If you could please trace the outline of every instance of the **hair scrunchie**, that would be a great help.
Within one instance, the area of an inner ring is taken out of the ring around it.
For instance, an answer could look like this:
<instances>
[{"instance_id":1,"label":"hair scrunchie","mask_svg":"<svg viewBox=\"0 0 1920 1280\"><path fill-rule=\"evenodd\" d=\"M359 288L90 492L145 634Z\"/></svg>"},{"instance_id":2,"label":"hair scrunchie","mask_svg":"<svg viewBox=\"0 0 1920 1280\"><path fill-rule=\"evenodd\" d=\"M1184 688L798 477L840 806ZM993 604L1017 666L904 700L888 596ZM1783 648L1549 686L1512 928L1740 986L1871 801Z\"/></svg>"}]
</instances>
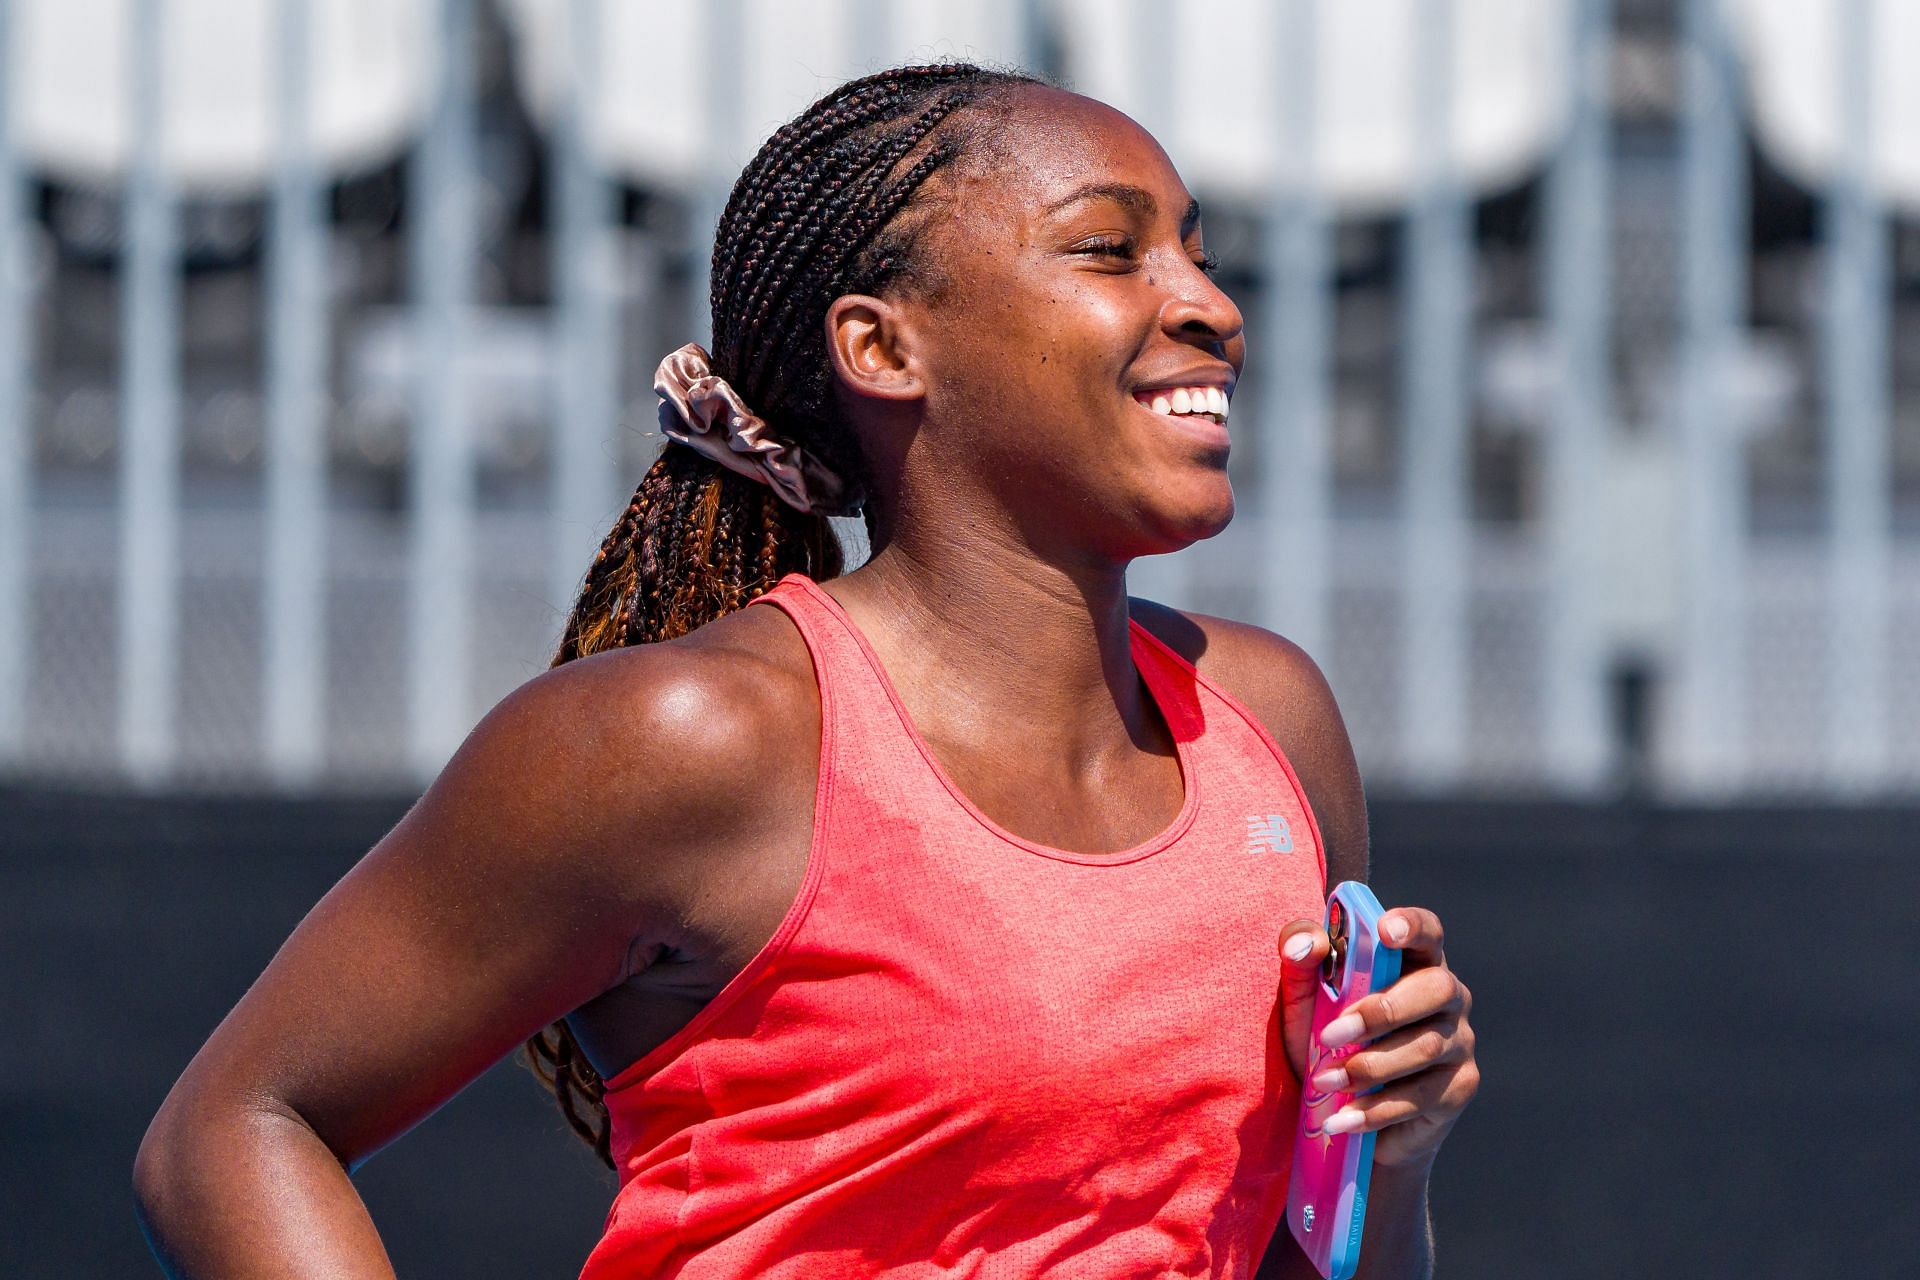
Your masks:
<instances>
[{"instance_id":1,"label":"hair scrunchie","mask_svg":"<svg viewBox=\"0 0 1920 1280\"><path fill-rule=\"evenodd\" d=\"M855 515L861 511L864 496L797 444L776 438L767 422L748 408L736 390L713 370L709 354L697 343L690 343L669 354L658 366L653 388L660 397L659 420L663 434L690 447L731 470L770 486L783 501L801 512L831 516Z\"/></svg>"}]
</instances>

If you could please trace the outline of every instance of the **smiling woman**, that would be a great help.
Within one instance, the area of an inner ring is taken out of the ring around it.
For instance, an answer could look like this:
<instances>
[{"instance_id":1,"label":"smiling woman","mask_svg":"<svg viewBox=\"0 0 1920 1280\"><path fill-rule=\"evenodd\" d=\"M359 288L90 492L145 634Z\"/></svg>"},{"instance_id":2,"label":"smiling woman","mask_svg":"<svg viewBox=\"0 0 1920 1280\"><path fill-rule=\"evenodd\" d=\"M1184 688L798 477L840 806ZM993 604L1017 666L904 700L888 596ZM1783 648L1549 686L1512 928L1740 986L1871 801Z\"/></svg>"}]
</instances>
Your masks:
<instances>
[{"instance_id":1,"label":"smiling woman","mask_svg":"<svg viewBox=\"0 0 1920 1280\"><path fill-rule=\"evenodd\" d=\"M1233 517L1227 412L1244 355L1241 314L1210 278L1198 206L1153 138L1112 108L1021 76L947 64L889 70L842 86L772 136L738 180L717 231L712 273L713 352L686 345L659 365L664 447L591 565L552 666L490 711L408 815L321 901L194 1060L153 1122L135 1173L140 1209L162 1263L177 1275L391 1273L347 1173L524 1040L570 1122L620 1174L620 1189L585 1276L1310 1276L1312 1269L1279 1224L1290 1166L1329 882L1366 876L1365 803L1340 715L1313 661L1279 635L1127 597L1127 563L1214 535ZM1477 1086L1466 989L1447 967L1432 913L1404 906L1382 916L1382 936L1405 952L1403 978L1343 1017L1342 1089L1373 1091L1335 1118L1345 1130L1379 1130L1361 1277L1421 1275L1431 1266L1425 1188L1436 1150ZM846 575L827 514L864 514L874 555Z\"/></svg>"}]
</instances>

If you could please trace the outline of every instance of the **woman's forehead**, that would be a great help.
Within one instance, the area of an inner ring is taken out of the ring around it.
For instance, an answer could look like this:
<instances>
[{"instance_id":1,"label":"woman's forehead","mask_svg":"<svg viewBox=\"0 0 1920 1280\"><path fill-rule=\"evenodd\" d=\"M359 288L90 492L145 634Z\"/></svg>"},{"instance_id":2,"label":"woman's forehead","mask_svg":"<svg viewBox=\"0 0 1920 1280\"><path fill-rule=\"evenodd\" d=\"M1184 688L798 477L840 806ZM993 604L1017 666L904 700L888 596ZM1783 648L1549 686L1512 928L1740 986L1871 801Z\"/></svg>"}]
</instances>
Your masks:
<instances>
[{"instance_id":1,"label":"woman's forehead","mask_svg":"<svg viewBox=\"0 0 1920 1280\"><path fill-rule=\"evenodd\" d=\"M1187 203L1186 192L1164 151L1144 129L1124 113L1094 99L1045 86L1022 86L1006 105L982 164L969 166L973 182L998 190L1002 207L1022 214L1022 220L1037 220L1064 212L1080 194L1132 190L1148 193L1159 203L1170 203L1176 216ZM971 195L987 194L980 186Z\"/></svg>"}]
</instances>

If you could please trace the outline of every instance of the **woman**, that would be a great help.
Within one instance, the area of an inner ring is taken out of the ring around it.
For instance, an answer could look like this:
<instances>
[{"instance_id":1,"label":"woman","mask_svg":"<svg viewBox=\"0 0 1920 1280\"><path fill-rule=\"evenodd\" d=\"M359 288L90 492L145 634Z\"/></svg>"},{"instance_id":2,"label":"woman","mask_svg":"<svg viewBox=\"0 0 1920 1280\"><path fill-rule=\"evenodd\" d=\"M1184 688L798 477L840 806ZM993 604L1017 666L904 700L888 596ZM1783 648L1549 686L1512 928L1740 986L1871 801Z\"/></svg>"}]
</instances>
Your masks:
<instances>
[{"instance_id":1,"label":"woman","mask_svg":"<svg viewBox=\"0 0 1920 1280\"><path fill-rule=\"evenodd\" d=\"M1308 656L1268 631L1127 598L1126 564L1218 533L1232 516L1225 417L1244 351L1239 311L1209 278L1196 206L1154 140L1110 108L1019 76L945 64L892 70L845 85L775 134L742 174L719 226L712 271L713 356L685 347L660 366L664 448L591 567L553 667L492 709L413 809L314 910L188 1068L154 1121L137 1165L138 1202L155 1247L175 1274L389 1275L381 1245L346 1173L526 1039L568 1116L623 1178L586 1276L1311 1275L1280 1219L1328 884L1367 873L1362 788L1335 704ZM1363 1276L1421 1275L1430 1265L1425 1186L1438 1146L1477 1086L1465 989L1446 967L1433 914L1402 907L1386 916L1406 973L1341 1032L1368 1045L1344 1063L1351 1088L1384 1083L1332 1126L1379 1132ZM826 514L864 513L874 553L846 576Z\"/></svg>"}]
</instances>

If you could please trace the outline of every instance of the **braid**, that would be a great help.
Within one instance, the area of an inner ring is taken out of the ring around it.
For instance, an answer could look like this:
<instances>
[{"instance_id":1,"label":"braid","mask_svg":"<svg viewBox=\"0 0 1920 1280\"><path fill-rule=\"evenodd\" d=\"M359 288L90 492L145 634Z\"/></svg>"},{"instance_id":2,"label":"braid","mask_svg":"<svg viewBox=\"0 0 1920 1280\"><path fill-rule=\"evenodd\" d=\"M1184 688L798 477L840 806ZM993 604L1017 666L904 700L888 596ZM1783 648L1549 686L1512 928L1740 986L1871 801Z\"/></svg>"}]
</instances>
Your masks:
<instances>
[{"instance_id":1,"label":"braid","mask_svg":"<svg viewBox=\"0 0 1920 1280\"><path fill-rule=\"evenodd\" d=\"M719 219L712 260L710 304L714 365L776 429L851 479L866 479L852 435L830 412L831 382L822 319L832 299L851 292L876 293L912 266L916 235L894 229L930 176L962 154L973 137L950 126L957 116L995 92L1037 80L959 62L889 69L842 85L775 132L742 172ZM670 440L644 475L589 566L551 666L604 650L673 639L744 606L793 571L822 581L843 572L843 551L829 520L788 507L771 488L722 467L685 445ZM603 1083L563 1019L526 1041L526 1056L535 1074L552 1090L567 1122L610 1166L614 1163Z\"/></svg>"},{"instance_id":2,"label":"braid","mask_svg":"<svg viewBox=\"0 0 1920 1280\"><path fill-rule=\"evenodd\" d=\"M887 176L902 157L920 143L954 107L948 100L931 105L912 126L891 140L854 187L817 208L806 229L812 231L821 226L843 226L845 236L830 241L821 235L807 242L806 252L794 255L792 282L778 311L768 318L757 317L749 335L768 339L767 360L754 361L751 354L742 354L742 365L756 372L765 368L768 378L777 377L781 363L777 344L789 337L794 316L845 270L846 264L866 246L867 240L911 198L915 187L952 156L949 149L935 148L876 201ZM765 393L752 372L746 375L756 394Z\"/></svg>"},{"instance_id":3,"label":"braid","mask_svg":"<svg viewBox=\"0 0 1920 1280\"><path fill-rule=\"evenodd\" d=\"M864 80L850 82L777 131L762 149L776 158L757 172L751 165L733 189L720 223L721 233L716 238L711 305L718 314L722 281L731 277L733 266L746 240L737 233L743 224L741 211L748 202L757 202L752 217L756 218L766 210L769 186L799 171L819 147L831 143L848 131L871 122L900 91L901 83L939 68L898 68Z\"/></svg>"},{"instance_id":4,"label":"braid","mask_svg":"<svg viewBox=\"0 0 1920 1280\"><path fill-rule=\"evenodd\" d=\"M844 84L777 131L736 183L722 217L715 246L712 303L718 315L722 281L732 278L735 257L746 242L740 231L740 212L748 203L758 201L754 216L764 212L769 187L804 170L821 149L847 133L897 110L902 96L915 82L964 79L965 69L958 64L935 64L925 66L894 68Z\"/></svg>"},{"instance_id":5,"label":"braid","mask_svg":"<svg viewBox=\"0 0 1920 1280\"><path fill-rule=\"evenodd\" d=\"M809 411L825 415L828 368L824 360L816 367L795 360L781 359L781 347L770 348L769 386L764 393L777 398L799 392L793 398L808 406ZM863 217L856 225L869 236L912 196L915 188L952 157L949 150L937 147L916 163L896 185L891 204ZM795 288L765 329L783 343L798 337L793 323L796 313L807 302L803 288ZM803 278L803 283L816 289L845 275L848 255L820 266ZM850 284L833 292L870 292L867 286ZM815 333L812 337L824 347L824 339Z\"/></svg>"}]
</instances>

